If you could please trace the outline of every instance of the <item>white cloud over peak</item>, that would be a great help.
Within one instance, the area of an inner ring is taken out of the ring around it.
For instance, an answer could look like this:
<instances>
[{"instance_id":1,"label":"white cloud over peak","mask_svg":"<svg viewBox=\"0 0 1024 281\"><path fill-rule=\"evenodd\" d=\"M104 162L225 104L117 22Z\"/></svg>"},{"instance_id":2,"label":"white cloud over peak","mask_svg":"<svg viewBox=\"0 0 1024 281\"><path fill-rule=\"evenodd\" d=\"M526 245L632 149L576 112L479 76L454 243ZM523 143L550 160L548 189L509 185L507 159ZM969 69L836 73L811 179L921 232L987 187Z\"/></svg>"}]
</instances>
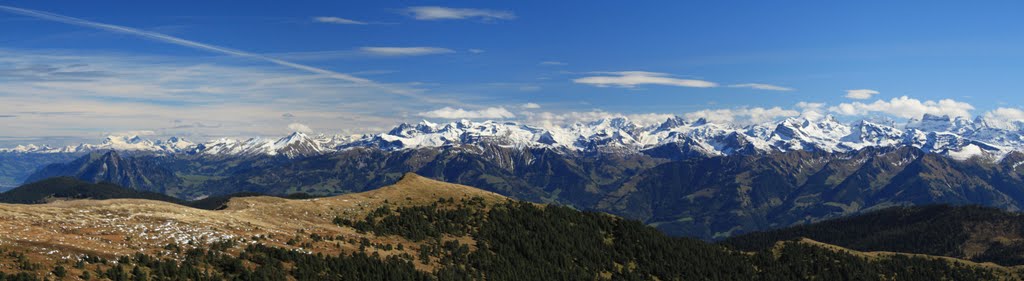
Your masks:
<instances>
[{"instance_id":1,"label":"white cloud over peak","mask_svg":"<svg viewBox=\"0 0 1024 281\"><path fill-rule=\"evenodd\" d=\"M845 97L852 99L859 99L861 100L866 99L870 99L871 97L880 93L879 91L868 89L856 89L852 90L847 90Z\"/></svg>"},{"instance_id":2,"label":"white cloud over peak","mask_svg":"<svg viewBox=\"0 0 1024 281\"><path fill-rule=\"evenodd\" d=\"M544 61L540 63L541 65L552 66L563 66L568 65L567 63L559 61Z\"/></svg>"},{"instance_id":3,"label":"white cloud over peak","mask_svg":"<svg viewBox=\"0 0 1024 281\"><path fill-rule=\"evenodd\" d=\"M474 18L484 20L508 20L515 19L515 14L510 11L483 9L461 8L456 8L433 6L419 6L406 8L406 12L415 19L420 20L443 20L466 19L470 19Z\"/></svg>"},{"instance_id":4,"label":"white cloud over peak","mask_svg":"<svg viewBox=\"0 0 1024 281\"><path fill-rule=\"evenodd\" d=\"M313 131L310 127L304 124L298 123L292 123L287 126L290 131L304 133L312 133Z\"/></svg>"},{"instance_id":5,"label":"white cloud over peak","mask_svg":"<svg viewBox=\"0 0 1024 281\"><path fill-rule=\"evenodd\" d=\"M703 110L686 113L683 116L688 119L693 119L704 118L713 122L724 122L745 125L767 122L783 117L789 117L800 116L801 112L790 109L784 109L780 107L765 108L761 107L753 107L751 108L721 109Z\"/></svg>"},{"instance_id":6,"label":"white cloud over peak","mask_svg":"<svg viewBox=\"0 0 1024 281\"><path fill-rule=\"evenodd\" d=\"M998 108L989 112L985 113L985 117L988 118L1013 121L1024 121L1024 110L1016 108L1007 108Z\"/></svg>"},{"instance_id":7,"label":"white cloud over peak","mask_svg":"<svg viewBox=\"0 0 1024 281\"><path fill-rule=\"evenodd\" d=\"M417 56L441 54L455 53L455 51L447 48L431 47L363 47L359 50L367 54L382 56L391 56L395 57L402 56Z\"/></svg>"},{"instance_id":8,"label":"white cloud over peak","mask_svg":"<svg viewBox=\"0 0 1024 281\"><path fill-rule=\"evenodd\" d=\"M321 17L315 17L312 19L316 22L325 23L337 24L358 25L365 25L369 23L338 17L323 16Z\"/></svg>"},{"instance_id":9,"label":"white cloud over peak","mask_svg":"<svg viewBox=\"0 0 1024 281\"><path fill-rule=\"evenodd\" d=\"M603 75L578 78L573 80L574 83L591 85L599 87L607 87L612 86L628 88L632 88L638 85L657 85L702 88L718 87L717 83L707 81L690 79L683 79L671 77L669 74L653 72L639 71L623 71L621 72L599 72Z\"/></svg>"},{"instance_id":10,"label":"white cloud over peak","mask_svg":"<svg viewBox=\"0 0 1024 281\"><path fill-rule=\"evenodd\" d=\"M988 125L996 128L1009 129L1024 129L1020 126L1024 124L1024 110L1016 108L1004 108L998 108L985 113L983 116Z\"/></svg>"},{"instance_id":11,"label":"white cloud over peak","mask_svg":"<svg viewBox=\"0 0 1024 281\"><path fill-rule=\"evenodd\" d=\"M417 114L418 116L430 118L451 119L505 119L514 118L517 116L503 107L491 107L478 110L467 110L460 108L445 107L443 108Z\"/></svg>"},{"instance_id":12,"label":"white cloud over peak","mask_svg":"<svg viewBox=\"0 0 1024 281\"><path fill-rule=\"evenodd\" d=\"M804 110L820 110L825 107L825 103L804 102L803 101L796 103L796 107L801 109Z\"/></svg>"},{"instance_id":13,"label":"white cloud over peak","mask_svg":"<svg viewBox=\"0 0 1024 281\"><path fill-rule=\"evenodd\" d=\"M888 101L882 100L877 100L871 103L854 102L852 103L842 103L835 106L829 107L829 111L844 115L857 116L877 113L881 113L903 118L919 118L925 114L942 115L969 117L971 111L975 109L971 104L950 99L944 99L937 101L928 100L923 101L905 96L901 96Z\"/></svg>"},{"instance_id":14,"label":"white cloud over peak","mask_svg":"<svg viewBox=\"0 0 1024 281\"><path fill-rule=\"evenodd\" d=\"M569 112L558 113L548 112L524 112L526 123L548 128L553 128L575 123L587 123L607 118L614 118L623 117L630 120L637 125L644 126L659 124L674 116L673 114L653 113L627 114L609 112L601 110L593 110L591 111Z\"/></svg>"},{"instance_id":15,"label":"white cloud over peak","mask_svg":"<svg viewBox=\"0 0 1024 281\"><path fill-rule=\"evenodd\" d=\"M777 91L791 91L795 89L787 87L780 86L768 84L756 83L746 83L744 84L738 84L730 85L727 87L736 88L747 88L760 90Z\"/></svg>"}]
</instances>

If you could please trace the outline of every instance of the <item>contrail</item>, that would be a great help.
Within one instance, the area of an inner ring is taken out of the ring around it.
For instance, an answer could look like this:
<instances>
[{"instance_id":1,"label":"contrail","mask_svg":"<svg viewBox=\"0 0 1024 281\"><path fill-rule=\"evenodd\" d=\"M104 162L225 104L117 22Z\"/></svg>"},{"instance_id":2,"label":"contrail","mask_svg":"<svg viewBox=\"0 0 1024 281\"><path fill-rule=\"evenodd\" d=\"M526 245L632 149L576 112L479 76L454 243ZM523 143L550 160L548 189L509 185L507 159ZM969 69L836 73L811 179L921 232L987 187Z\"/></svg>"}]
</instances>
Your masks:
<instances>
[{"instance_id":1,"label":"contrail","mask_svg":"<svg viewBox=\"0 0 1024 281\"><path fill-rule=\"evenodd\" d=\"M142 30L134 28L90 21L82 19L46 12L1 5L0 10L16 14L47 20L121 33L134 35L149 39L212 52L234 56L251 58L261 60L282 66L305 71L336 79L378 88L390 93L414 98L436 103L467 105L451 101L434 99L417 95L411 90L394 88L366 79L325 69L274 58L254 53L208 44L180 38L160 33Z\"/></svg>"}]
</instances>

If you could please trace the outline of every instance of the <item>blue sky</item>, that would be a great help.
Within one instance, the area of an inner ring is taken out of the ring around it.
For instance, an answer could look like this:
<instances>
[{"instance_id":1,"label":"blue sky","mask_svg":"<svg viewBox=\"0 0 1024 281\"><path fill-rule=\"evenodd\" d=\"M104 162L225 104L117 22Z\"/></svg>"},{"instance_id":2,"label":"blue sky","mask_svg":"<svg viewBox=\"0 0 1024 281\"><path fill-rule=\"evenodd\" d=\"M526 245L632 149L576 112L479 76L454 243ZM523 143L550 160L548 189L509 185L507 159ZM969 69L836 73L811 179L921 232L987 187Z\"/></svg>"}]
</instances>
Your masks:
<instances>
[{"instance_id":1,"label":"blue sky","mask_svg":"<svg viewBox=\"0 0 1024 281\"><path fill-rule=\"evenodd\" d=\"M347 134L381 131L399 122L459 119L505 119L541 124L580 121L604 116L625 115L642 122L654 122L670 115L716 118L739 123L759 122L813 111L849 119L883 117L901 119L929 113L1023 119L1020 74L1024 66L1024 21L1018 1L954 2L932 1L654 1L636 4L619 1L293 1L284 6L278 1L178 1L170 2L108 1L0 1L0 143L71 141L98 138L106 134L141 132L160 136L181 135L197 139L282 134L292 130Z\"/></svg>"}]
</instances>

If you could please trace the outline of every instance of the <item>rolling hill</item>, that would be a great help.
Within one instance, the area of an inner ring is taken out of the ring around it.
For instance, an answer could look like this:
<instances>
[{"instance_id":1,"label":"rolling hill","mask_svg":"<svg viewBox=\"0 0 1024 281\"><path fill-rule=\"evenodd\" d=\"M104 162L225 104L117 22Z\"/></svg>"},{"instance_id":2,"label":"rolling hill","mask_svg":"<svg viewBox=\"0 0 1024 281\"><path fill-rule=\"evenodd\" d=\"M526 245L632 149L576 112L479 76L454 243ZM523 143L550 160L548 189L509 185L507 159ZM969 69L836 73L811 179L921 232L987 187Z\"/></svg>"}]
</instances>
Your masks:
<instances>
[{"instance_id":1,"label":"rolling hill","mask_svg":"<svg viewBox=\"0 0 1024 281\"><path fill-rule=\"evenodd\" d=\"M788 280L829 278L835 276L880 279L899 277L905 280L1017 280L1019 272L1013 268L975 265L941 258L898 254L870 258L810 243L784 242L771 249L744 253L694 239L669 237L639 222L593 212L582 212L561 206L526 203L467 186L440 182L408 173L396 184L360 193L302 200L260 196L231 198L221 210L203 210L166 202L141 199L85 200L56 201L44 204L0 204L0 270L0 278L53 279L63 277L123 279L227 279L320 280L327 278L366 280L531 280L547 279L586 280L676 279L691 278L706 280Z\"/></svg>"}]
</instances>

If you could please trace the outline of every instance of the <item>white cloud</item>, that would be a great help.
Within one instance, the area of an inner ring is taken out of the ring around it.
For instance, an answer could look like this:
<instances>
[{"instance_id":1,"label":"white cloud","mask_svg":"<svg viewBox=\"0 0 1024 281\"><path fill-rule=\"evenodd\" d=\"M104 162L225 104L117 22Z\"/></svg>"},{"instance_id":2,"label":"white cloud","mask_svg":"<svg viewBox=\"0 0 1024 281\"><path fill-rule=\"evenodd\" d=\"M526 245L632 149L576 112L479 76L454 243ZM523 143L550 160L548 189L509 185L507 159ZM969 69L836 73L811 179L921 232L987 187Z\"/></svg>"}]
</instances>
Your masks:
<instances>
[{"instance_id":1,"label":"white cloud","mask_svg":"<svg viewBox=\"0 0 1024 281\"><path fill-rule=\"evenodd\" d=\"M623 117L628 119L639 126L647 126L659 124L674 116L673 114L653 113L630 114L614 113L598 110L590 111L556 113L548 112L523 112L526 117L526 123L548 128L553 128L575 123L586 123L608 118L614 118Z\"/></svg>"},{"instance_id":2,"label":"white cloud","mask_svg":"<svg viewBox=\"0 0 1024 281\"><path fill-rule=\"evenodd\" d=\"M877 90L865 89L855 89L853 90L847 90L845 97L852 99L870 99L874 95L880 94Z\"/></svg>"},{"instance_id":3,"label":"white cloud","mask_svg":"<svg viewBox=\"0 0 1024 281\"><path fill-rule=\"evenodd\" d=\"M325 16L323 17L314 17L313 20L317 22L324 23L340 24L355 25L366 25L366 22L358 21L344 18L336 17L329 17Z\"/></svg>"},{"instance_id":4,"label":"white cloud","mask_svg":"<svg viewBox=\"0 0 1024 281\"><path fill-rule=\"evenodd\" d=\"M447 48L429 47L363 47L359 50L367 54L382 56L417 56L441 54L455 53L455 51Z\"/></svg>"},{"instance_id":5,"label":"white cloud","mask_svg":"<svg viewBox=\"0 0 1024 281\"><path fill-rule=\"evenodd\" d=\"M468 49L467 51L474 54L480 54L485 52L486 51L482 49L470 48L472 49Z\"/></svg>"},{"instance_id":6,"label":"white cloud","mask_svg":"<svg viewBox=\"0 0 1024 281\"><path fill-rule=\"evenodd\" d=\"M313 131L310 127L304 124L298 123L292 123L287 126L290 131L304 133L312 133Z\"/></svg>"},{"instance_id":7,"label":"white cloud","mask_svg":"<svg viewBox=\"0 0 1024 281\"><path fill-rule=\"evenodd\" d=\"M795 107L801 110L800 116L807 119L812 120L817 120L824 117L827 110L824 103L805 102L801 101L796 104Z\"/></svg>"},{"instance_id":8,"label":"white cloud","mask_svg":"<svg viewBox=\"0 0 1024 281\"><path fill-rule=\"evenodd\" d=\"M688 119L693 119L704 118L713 122L723 122L744 125L760 123L771 121L783 117L792 117L801 115L799 111L788 109L784 109L780 107L765 108L759 107L751 108L719 109L694 111L694 112L685 113L684 117Z\"/></svg>"},{"instance_id":9,"label":"white cloud","mask_svg":"<svg viewBox=\"0 0 1024 281\"><path fill-rule=\"evenodd\" d=\"M434 6L420 6L416 7L411 7L405 10L413 17L418 20L438 20L461 19L466 19L475 18L483 20L506 20L515 19L515 14L509 11L482 9L458 8L454 8Z\"/></svg>"},{"instance_id":10,"label":"white cloud","mask_svg":"<svg viewBox=\"0 0 1024 281\"><path fill-rule=\"evenodd\" d=\"M116 136L152 136L157 135L155 131L149 130L134 130L130 131L122 131L116 132L106 133L107 135Z\"/></svg>"},{"instance_id":11,"label":"white cloud","mask_svg":"<svg viewBox=\"0 0 1024 281\"><path fill-rule=\"evenodd\" d=\"M716 83L702 80L672 78L668 74L662 73L639 71L624 71L622 72L602 72L602 74L608 74L603 76L593 76L578 78L573 80L574 83L591 85L599 87L605 87L614 86L627 88L631 88L640 85L659 85L685 87L707 88L719 86Z\"/></svg>"},{"instance_id":12,"label":"white cloud","mask_svg":"<svg viewBox=\"0 0 1024 281\"><path fill-rule=\"evenodd\" d=\"M636 124L640 126L647 126L661 124L668 119L676 116L674 114L656 113L642 113L640 114L629 114L623 115L627 118Z\"/></svg>"},{"instance_id":13,"label":"white cloud","mask_svg":"<svg viewBox=\"0 0 1024 281\"><path fill-rule=\"evenodd\" d=\"M1011 121L1024 121L1024 110L1019 109L1015 108L998 108L996 109L985 113L985 117L988 118Z\"/></svg>"},{"instance_id":14,"label":"white cloud","mask_svg":"<svg viewBox=\"0 0 1024 281\"><path fill-rule=\"evenodd\" d=\"M882 113L903 118L919 118L926 114L970 117L970 111L974 110L973 106L964 102L960 102L950 99L944 99L937 101L923 101L903 96L902 97L894 98L889 101L877 100L872 103L863 103L859 102L845 103L830 107L829 111L844 115L866 115L874 113Z\"/></svg>"},{"instance_id":15,"label":"white cloud","mask_svg":"<svg viewBox=\"0 0 1024 281\"><path fill-rule=\"evenodd\" d=\"M727 87L736 88L747 88L760 90L777 91L791 91L795 89L786 87L768 84L754 83L746 83L744 84L738 84L730 85Z\"/></svg>"},{"instance_id":16,"label":"white cloud","mask_svg":"<svg viewBox=\"0 0 1024 281\"><path fill-rule=\"evenodd\" d=\"M801 109L804 110L819 110L823 109L825 105L824 103L820 103L808 102L801 101L796 104L796 107Z\"/></svg>"},{"instance_id":17,"label":"white cloud","mask_svg":"<svg viewBox=\"0 0 1024 281\"><path fill-rule=\"evenodd\" d=\"M418 116L430 118L453 119L507 119L516 117L514 114L503 107L491 107L478 110L467 110L460 108L445 107L443 108L417 114Z\"/></svg>"},{"instance_id":18,"label":"white cloud","mask_svg":"<svg viewBox=\"0 0 1024 281\"><path fill-rule=\"evenodd\" d=\"M568 65L567 63L558 61L544 61L540 63L541 65L552 66L561 66Z\"/></svg>"},{"instance_id":19,"label":"white cloud","mask_svg":"<svg viewBox=\"0 0 1024 281\"><path fill-rule=\"evenodd\" d=\"M534 103L530 102L532 103L526 103L520 106L523 108L526 109L537 109L541 108L541 105Z\"/></svg>"},{"instance_id":20,"label":"white cloud","mask_svg":"<svg viewBox=\"0 0 1024 281\"><path fill-rule=\"evenodd\" d=\"M1024 125L1024 110L1016 108L1004 108L995 109L984 114L985 121L991 126L997 128L1016 130L1023 129L1019 126Z\"/></svg>"}]
</instances>

